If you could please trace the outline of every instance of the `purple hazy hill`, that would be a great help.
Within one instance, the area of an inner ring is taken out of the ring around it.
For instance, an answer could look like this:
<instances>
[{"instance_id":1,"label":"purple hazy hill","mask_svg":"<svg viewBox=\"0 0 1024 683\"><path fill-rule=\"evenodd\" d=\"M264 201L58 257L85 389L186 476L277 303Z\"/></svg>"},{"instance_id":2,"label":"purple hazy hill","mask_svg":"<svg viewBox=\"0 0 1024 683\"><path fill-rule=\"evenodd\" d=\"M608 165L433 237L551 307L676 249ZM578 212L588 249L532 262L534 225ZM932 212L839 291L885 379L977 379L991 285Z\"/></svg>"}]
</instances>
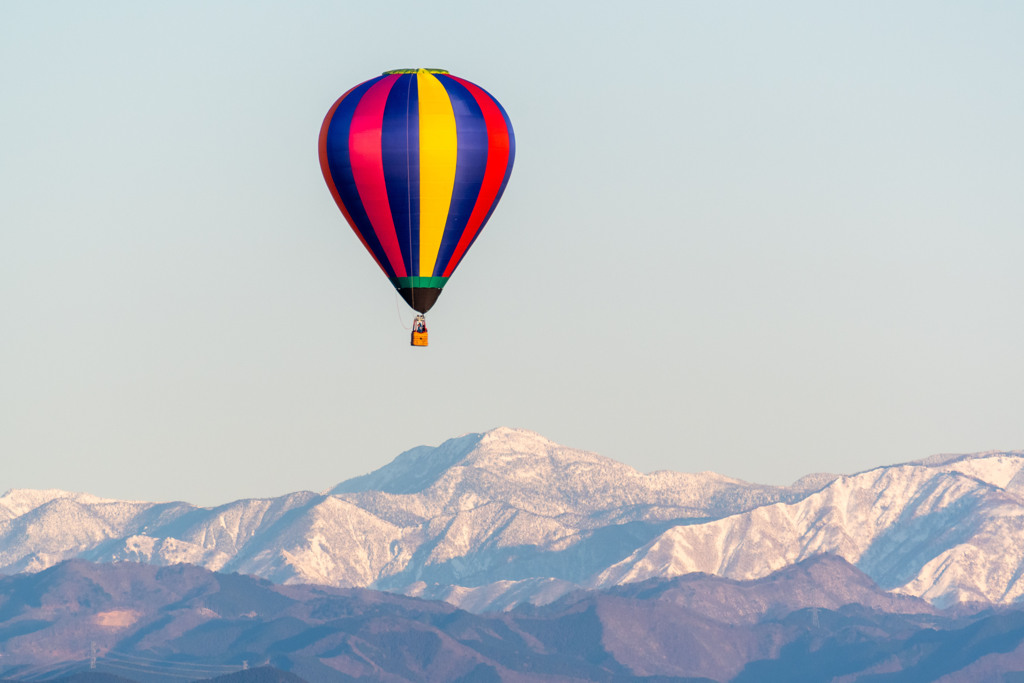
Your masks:
<instances>
[{"instance_id":1,"label":"purple hazy hill","mask_svg":"<svg viewBox=\"0 0 1024 683\"><path fill-rule=\"evenodd\" d=\"M98 672L154 683L182 676L250 680L262 675L286 683L290 674L309 681L374 680L415 681L489 680L616 681L648 677L695 681L794 680L829 680L835 676L905 673L911 681L938 674L965 682L978 672L1009 671L1024 664L1024 612L1010 609L958 615L942 612L914 597L889 595L847 562L833 556L808 560L753 582L698 575L639 583L603 591L578 591L545 606L526 606L509 612L475 615L446 604L368 590L304 585L282 586L244 575L216 573L189 565L161 567L132 563L96 564L74 559L41 572L0 578L0 677L17 679L61 677L89 670L92 655ZM242 671L244 666L272 668L257 674Z\"/></svg>"}]
</instances>

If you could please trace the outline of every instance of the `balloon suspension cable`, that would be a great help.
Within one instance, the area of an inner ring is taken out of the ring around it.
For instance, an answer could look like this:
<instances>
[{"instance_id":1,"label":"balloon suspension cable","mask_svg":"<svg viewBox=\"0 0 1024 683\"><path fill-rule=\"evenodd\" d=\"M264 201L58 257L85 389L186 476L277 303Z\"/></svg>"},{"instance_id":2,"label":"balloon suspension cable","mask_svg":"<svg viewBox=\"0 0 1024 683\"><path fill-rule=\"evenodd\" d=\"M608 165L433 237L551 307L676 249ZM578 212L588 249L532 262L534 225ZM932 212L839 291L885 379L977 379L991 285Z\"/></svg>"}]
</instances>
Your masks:
<instances>
[{"instance_id":1,"label":"balloon suspension cable","mask_svg":"<svg viewBox=\"0 0 1024 683\"><path fill-rule=\"evenodd\" d=\"M400 322L404 329L408 331L413 327L405 325L401 310L400 303L401 298L396 291L395 295L396 297L396 313Z\"/></svg>"}]
</instances>

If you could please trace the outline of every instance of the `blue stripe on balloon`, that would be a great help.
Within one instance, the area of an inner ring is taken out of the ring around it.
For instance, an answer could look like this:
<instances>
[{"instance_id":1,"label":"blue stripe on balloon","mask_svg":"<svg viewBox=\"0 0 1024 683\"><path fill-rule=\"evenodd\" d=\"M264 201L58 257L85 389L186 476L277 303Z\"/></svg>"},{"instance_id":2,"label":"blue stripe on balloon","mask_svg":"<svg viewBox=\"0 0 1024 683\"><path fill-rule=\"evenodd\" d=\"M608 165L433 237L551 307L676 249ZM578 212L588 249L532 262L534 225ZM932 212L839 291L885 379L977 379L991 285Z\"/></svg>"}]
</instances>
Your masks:
<instances>
[{"instance_id":1,"label":"blue stripe on balloon","mask_svg":"<svg viewBox=\"0 0 1024 683\"><path fill-rule=\"evenodd\" d=\"M393 86L386 103L382 125L382 142L383 164L388 198L402 256L408 273L419 273L419 131L418 90L415 74L404 74Z\"/></svg>"},{"instance_id":2,"label":"blue stripe on balloon","mask_svg":"<svg viewBox=\"0 0 1024 683\"><path fill-rule=\"evenodd\" d=\"M331 175L336 189L357 230L389 277L396 277L395 273L365 211L356 186L350 158L349 143L349 134L353 115L362 97L369 88L385 76L381 76L362 83L351 91L339 104L329 124L326 141L327 156Z\"/></svg>"},{"instance_id":3,"label":"blue stripe on balloon","mask_svg":"<svg viewBox=\"0 0 1024 683\"><path fill-rule=\"evenodd\" d=\"M479 238L500 200L506 187L512 171L515 154L515 140L512 125L507 113L499 102L484 89L480 88L484 95L490 99L499 111L504 120L509 147L507 162L504 176L492 202L476 233L470 241L463 254L463 258ZM501 134L496 131L490 131L491 135Z\"/></svg>"},{"instance_id":4,"label":"blue stripe on balloon","mask_svg":"<svg viewBox=\"0 0 1024 683\"><path fill-rule=\"evenodd\" d=\"M483 115L473 95L461 84L445 75L437 75L446 91L451 102L456 122L457 152L456 170L452 198L435 266L432 275L439 276L443 274L469 221L483 182L488 156L488 135Z\"/></svg>"}]
</instances>

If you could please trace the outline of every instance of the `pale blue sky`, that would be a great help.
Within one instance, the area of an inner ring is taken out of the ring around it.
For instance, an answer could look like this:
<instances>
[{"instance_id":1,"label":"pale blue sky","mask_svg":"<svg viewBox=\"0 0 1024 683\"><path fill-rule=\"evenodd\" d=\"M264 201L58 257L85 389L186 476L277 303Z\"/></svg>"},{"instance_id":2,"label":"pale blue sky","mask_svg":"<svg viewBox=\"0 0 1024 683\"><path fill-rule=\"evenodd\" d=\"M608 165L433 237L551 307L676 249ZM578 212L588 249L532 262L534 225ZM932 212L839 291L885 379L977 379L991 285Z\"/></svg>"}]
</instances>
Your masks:
<instances>
[{"instance_id":1,"label":"pale blue sky","mask_svg":"<svg viewBox=\"0 0 1024 683\"><path fill-rule=\"evenodd\" d=\"M223 3L4 2L0 9L0 489L57 487L122 498L187 500L204 504L329 486L382 465L407 448L501 425L533 429L556 441L607 455L641 469L708 470L764 483L786 483L810 471L850 471L945 452L1024 448L1024 39L1024 4L1016 2L817 2ZM320 174L315 143L325 111L344 90L389 68L442 67L486 87L509 111L517 136L517 161L502 204L430 314L431 348L411 350L405 329L412 316L337 212Z\"/></svg>"}]
</instances>

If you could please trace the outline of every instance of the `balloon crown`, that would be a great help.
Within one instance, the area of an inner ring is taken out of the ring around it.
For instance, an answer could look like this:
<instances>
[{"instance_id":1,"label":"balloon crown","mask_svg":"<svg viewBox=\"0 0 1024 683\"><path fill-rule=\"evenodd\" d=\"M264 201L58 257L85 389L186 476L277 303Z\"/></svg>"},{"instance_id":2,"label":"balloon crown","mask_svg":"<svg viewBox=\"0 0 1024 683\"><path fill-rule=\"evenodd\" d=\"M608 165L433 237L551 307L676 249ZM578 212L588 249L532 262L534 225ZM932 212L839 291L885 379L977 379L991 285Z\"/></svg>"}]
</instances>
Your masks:
<instances>
[{"instance_id":1,"label":"balloon crown","mask_svg":"<svg viewBox=\"0 0 1024 683\"><path fill-rule=\"evenodd\" d=\"M407 69L398 69L386 71L381 75L406 74L413 73L417 73L421 71L425 71L429 73L433 73L448 74L449 72L443 69L428 68L426 69L409 68Z\"/></svg>"}]
</instances>

